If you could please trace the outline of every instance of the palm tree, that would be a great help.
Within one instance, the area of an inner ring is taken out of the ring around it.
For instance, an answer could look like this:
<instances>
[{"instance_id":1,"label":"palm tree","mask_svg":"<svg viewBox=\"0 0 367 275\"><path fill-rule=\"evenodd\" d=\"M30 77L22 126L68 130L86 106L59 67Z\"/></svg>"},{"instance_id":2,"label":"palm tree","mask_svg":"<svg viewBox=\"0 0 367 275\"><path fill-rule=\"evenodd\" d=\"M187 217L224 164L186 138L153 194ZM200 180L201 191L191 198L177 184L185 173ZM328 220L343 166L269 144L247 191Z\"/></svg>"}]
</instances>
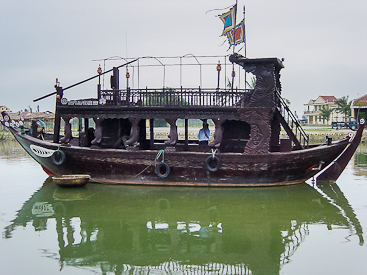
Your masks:
<instances>
[{"instance_id":1,"label":"palm tree","mask_svg":"<svg viewBox=\"0 0 367 275\"><path fill-rule=\"evenodd\" d=\"M232 83L228 77L227 78L227 86L226 84L227 88L232 89Z\"/></svg>"},{"instance_id":2,"label":"palm tree","mask_svg":"<svg viewBox=\"0 0 367 275\"><path fill-rule=\"evenodd\" d=\"M323 120L327 120L328 123L330 118L330 117L333 110L334 109L329 108L329 106L325 107L324 105L321 110L321 111L320 115Z\"/></svg>"},{"instance_id":3,"label":"palm tree","mask_svg":"<svg viewBox=\"0 0 367 275\"><path fill-rule=\"evenodd\" d=\"M254 89L256 85L256 78L257 77L253 76L250 78L250 82L246 80L247 87L248 85L250 89Z\"/></svg>"},{"instance_id":4,"label":"palm tree","mask_svg":"<svg viewBox=\"0 0 367 275\"><path fill-rule=\"evenodd\" d=\"M291 103L289 99L283 98L284 101L288 107L289 107Z\"/></svg>"},{"instance_id":5,"label":"palm tree","mask_svg":"<svg viewBox=\"0 0 367 275\"><path fill-rule=\"evenodd\" d=\"M352 101L348 102L348 100L349 96L345 97L344 95L343 97L338 99L335 103L335 104L339 107L335 108L336 112L344 114L344 119L345 119L350 116L351 112L351 105Z\"/></svg>"}]
</instances>

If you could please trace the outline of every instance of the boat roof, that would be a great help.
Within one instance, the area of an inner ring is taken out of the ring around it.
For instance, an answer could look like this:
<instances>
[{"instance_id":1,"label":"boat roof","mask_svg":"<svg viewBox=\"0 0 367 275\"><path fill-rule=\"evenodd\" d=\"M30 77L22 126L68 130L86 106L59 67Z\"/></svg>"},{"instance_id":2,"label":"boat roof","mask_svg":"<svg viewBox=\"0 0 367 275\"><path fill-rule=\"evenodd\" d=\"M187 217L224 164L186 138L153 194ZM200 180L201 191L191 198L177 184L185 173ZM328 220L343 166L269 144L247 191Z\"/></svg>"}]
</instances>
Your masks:
<instances>
[{"instance_id":1,"label":"boat roof","mask_svg":"<svg viewBox=\"0 0 367 275\"><path fill-rule=\"evenodd\" d=\"M281 60L277 58L248 58L236 53L234 54L232 54L229 58L230 61L235 63L243 67L245 65L254 65L264 63L272 63L276 68L280 70L280 69L284 68L284 64L283 63L284 59Z\"/></svg>"},{"instance_id":2,"label":"boat roof","mask_svg":"<svg viewBox=\"0 0 367 275\"><path fill-rule=\"evenodd\" d=\"M53 94L58 93L57 110L60 115L67 114L73 116L88 117L123 118L133 117L148 118L165 118L172 115L183 119L219 117L236 120L238 119L237 109L241 107L241 101L252 93L252 89L247 89L244 78L239 75L248 72L247 68L261 70L254 74L262 75L262 66L271 71L271 66L275 67L274 77L279 81L279 70L285 67L279 58L247 58L239 54L234 54L223 56L200 56L188 55L172 58L159 58L149 57L130 59L122 58L126 63L114 68L62 89L57 80L55 87L57 91L36 100L41 99ZM64 91L95 78L99 81L96 98L81 99L71 100L65 97ZM144 69L155 69L154 74L147 74L154 83L161 73L163 85L158 88L142 85ZM183 86L183 82L193 78L194 65L198 65L196 71L199 76L196 88L192 86ZM111 73L111 88L105 89L100 80L107 73ZM264 106L265 99L257 103L256 107L266 107L275 108L273 100L271 106ZM209 89L202 86L202 76L209 79ZM280 92L281 88L279 84L271 89L271 93ZM168 70L177 66L176 75L170 75ZM173 78L177 86L166 86ZM232 62L240 65L236 74ZM117 79L116 86L112 86L112 79ZM183 78L183 72L188 72L189 77ZM126 74L121 70L125 66ZM156 66L163 68L157 71ZM188 71L183 67L188 65ZM140 60L149 63L138 62ZM120 67L121 73L117 72ZM207 75L204 70L208 70ZM133 79L137 80L136 84Z\"/></svg>"}]
</instances>

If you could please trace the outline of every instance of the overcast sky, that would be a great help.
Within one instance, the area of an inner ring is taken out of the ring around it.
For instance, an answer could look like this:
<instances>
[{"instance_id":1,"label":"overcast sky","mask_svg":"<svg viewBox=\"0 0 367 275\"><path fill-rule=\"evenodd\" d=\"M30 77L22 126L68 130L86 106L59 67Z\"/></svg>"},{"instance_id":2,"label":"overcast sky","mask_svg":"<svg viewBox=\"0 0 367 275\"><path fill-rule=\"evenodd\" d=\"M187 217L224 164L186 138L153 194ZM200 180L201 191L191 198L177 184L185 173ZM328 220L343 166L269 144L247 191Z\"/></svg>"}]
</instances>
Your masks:
<instances>
[{"instance_id":1,"label":"overcast sky","mask_svg":"<svg viewBox=\"0 0 367 275\"><path fill-rule=\"evenodd\" d=\"M2 0L0 12L0 54L1 58L0 77L0 105L7 105L13 112L39 105L41 111L49 110L54 111L54 97L33 104L33 99L52 92L56 76L60 80L61 86L65 87L96 74L99 62L91 60L107 58L113 56L129 57L150 56L182 56L189 53L196 55L225 55L231 53L228 49L228 43L220 35L224 26L217 16L227 10L205 13L213 9L225 8L236 2L231 0L98 0L64 0L60 1L46 0ZM242 8L246 5L246 18L247 58L268 57L285 58L281 79L283 89L281 94L291 102L291 109L302 115L305 103L322 95L349 96L350 100L367 94L365 87L366 77L367 1L357 0L343 1L337 0L238 0L238 22L242 17ZM122 61L106 61L106 69L122 64ZM96 97L95 81L87 97ZM244 48L239 52L244 55ZM68 98L74 95L68 94Z\"/></svg>"}]
</instances>

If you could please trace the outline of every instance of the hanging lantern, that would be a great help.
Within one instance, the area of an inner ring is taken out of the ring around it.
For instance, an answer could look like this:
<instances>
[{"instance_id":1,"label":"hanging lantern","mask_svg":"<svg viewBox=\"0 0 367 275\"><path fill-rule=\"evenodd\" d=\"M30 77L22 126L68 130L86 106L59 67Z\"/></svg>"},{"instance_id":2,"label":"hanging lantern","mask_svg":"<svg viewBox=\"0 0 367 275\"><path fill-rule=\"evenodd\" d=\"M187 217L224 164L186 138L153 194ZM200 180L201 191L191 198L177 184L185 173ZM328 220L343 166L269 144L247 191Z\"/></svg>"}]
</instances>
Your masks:
<instances>
[{"instance_id":1,"label":"hanging lantern","mask_svg":"<svg viewBox=\"0 0 367 275\"><path fill-rule=\"evenodd\" d=\"M218 73L220 70L221 72L221 66L220 61L218 61L217 68Z\"/></svg>"}]
</instances>

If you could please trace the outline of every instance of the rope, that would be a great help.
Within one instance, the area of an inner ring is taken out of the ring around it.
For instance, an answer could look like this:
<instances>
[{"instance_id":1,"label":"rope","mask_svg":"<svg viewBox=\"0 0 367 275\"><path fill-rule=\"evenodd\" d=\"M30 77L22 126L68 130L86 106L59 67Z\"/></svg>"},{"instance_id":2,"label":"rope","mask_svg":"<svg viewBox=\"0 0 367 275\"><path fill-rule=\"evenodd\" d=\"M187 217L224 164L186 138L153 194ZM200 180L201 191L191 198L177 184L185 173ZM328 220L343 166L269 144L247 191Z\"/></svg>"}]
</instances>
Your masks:
<instances>
[{"instance_id":1,"label":"rope","mask_svg":"<svg viewBox=\"0 0 367 275\"><path fill-rule=\"evenodd\" d=\"M157 155L154 162L154 165L156 168L157 164L157 163L160 157L162 156L162 160L161 161L163 164L164 160L164 150L160 150L157 154ZM140 172L134 176L132 177L136 177L140 175L144 172L151 166L153 165L151 164L150 164Z\"/></svg>"},{"instance_id":2,"label":"rope","mask_svg":"<svg viewBox=\"0 0 367 275\"><path fill-rule=\"evenodd\" d=\"M136 177L143 173L145 171L151 166L153 165L151 164L149 165L144 169L140 172L134 176L132 177Z\"/></svg>"},{"instance_id":3,"label":"rope","mask_svg":"<svg viewBox=\"0 0 367 275\"><path fill-rule=\"evenodd\" d=\"M161 155L162 157L161 163L162 162L163 164L164 160L164 150L160 150L157 154L156 158L155 159L155 166L157 166L157 163Z\"/></svg>"},{"instance_id":4,"label":"rope","mask_svg":"<svg viewBox=\"0 0 367 275\"><path fill-rule=\"evenodd\" d=\"M216 149L214 150L213 148L211 149L212 157L214 160L215 154L216 154L218 149Z\"/></svg>"}]
</instances>

